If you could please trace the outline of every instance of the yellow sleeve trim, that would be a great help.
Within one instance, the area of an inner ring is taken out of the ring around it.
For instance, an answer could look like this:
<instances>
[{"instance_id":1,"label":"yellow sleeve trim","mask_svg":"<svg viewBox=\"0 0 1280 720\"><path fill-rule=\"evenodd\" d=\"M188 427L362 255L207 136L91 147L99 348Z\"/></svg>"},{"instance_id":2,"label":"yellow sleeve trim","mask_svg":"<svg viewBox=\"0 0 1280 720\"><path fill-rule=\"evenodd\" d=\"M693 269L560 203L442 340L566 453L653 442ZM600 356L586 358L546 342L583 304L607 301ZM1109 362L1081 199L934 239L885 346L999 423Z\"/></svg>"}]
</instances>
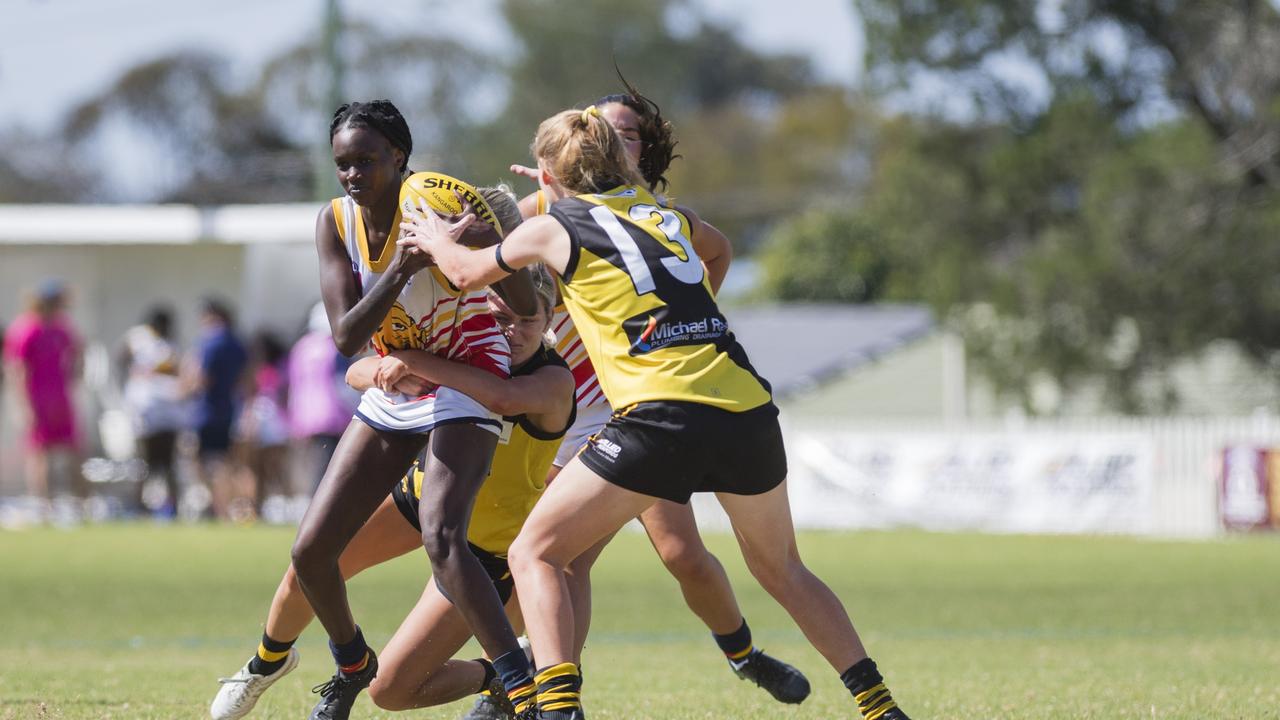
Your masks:
<instances>
[{"instance_id":1,"label":"yellow sleeve trim","mask_svg":"<svg viewBox=\"0 0 1280 720\"><path fill-rule=\"evenodd\" d=\"M336 198L331 200L331 204L336 230L340 238L345 241L347 240L345 230L345 220L343 208L343 203L341 198Z\"/></svg>"}]
</instances>

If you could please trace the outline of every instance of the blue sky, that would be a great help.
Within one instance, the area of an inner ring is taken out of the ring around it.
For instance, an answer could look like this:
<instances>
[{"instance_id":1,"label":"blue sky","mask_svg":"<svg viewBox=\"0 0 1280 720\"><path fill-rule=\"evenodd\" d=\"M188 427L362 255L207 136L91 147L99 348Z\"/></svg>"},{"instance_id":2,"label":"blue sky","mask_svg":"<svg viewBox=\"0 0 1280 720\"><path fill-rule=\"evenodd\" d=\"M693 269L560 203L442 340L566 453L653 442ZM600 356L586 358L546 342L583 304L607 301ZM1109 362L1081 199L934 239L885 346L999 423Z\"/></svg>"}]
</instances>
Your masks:
<instances>
[{"instance_id":1,"label":"blue sky","mask_svg":"<svg viewBox=\"0 0 1280 720\"><path fill-rule=\"evenodd\" d=\"M37 132L44 131L76 102L93 95L134 64L180 49L207 49L231 58L233 69L248 79L265 59L298 42L317 27L323 0L221 0L211 3L150 0L13 0L5 3L3 41L0 45L0 93L5 111L0 127L18 124ZM761 50L798 52L810 56L823 77L851 84L857 76L861 54L861 39L850 0L694 0L713 17L728 21L746 43ZM496 9L497 0L471 0L464 11L441 0L386 3L375 21L390 26L423 22L465 22L476 28L471 37L496 52L502 52L505 30ZM359 3L343 0L344 11L355 12Z\"/></svg>"}]
</instances>

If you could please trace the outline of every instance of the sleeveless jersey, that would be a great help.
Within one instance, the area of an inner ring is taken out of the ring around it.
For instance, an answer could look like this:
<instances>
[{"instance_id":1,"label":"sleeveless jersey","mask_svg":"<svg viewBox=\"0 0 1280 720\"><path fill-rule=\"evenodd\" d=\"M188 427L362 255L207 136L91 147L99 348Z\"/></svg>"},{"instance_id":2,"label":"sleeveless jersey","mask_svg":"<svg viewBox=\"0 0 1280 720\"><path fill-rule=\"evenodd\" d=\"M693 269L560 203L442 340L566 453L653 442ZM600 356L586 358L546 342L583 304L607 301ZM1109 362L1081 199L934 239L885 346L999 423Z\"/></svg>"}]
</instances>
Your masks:
<instances>
[{"instance_id":1,"label":"sleeveless jersey","mask_svg":"<svg viewBox=\"0 0 1280 720\"><path fill-rule=\"evenodd\" d=\"M689 221L679 212L660 203L648 190L638 186L621 186L606 193L581 195L556 202L548 213L566 228L571 240L570 258L560 280L561 294L593 364L606 398L616 410L644 401L690 401L741 413L772 401L769 385L755 372L716 304L702 263L691 245Z\"/></svg>"},{"instance_id":2,"label":"sleeveless jersey","mask_svg":"<svg viewBox=\"0 0 1280 720\"><path fill-rule=\"evenodd\" d=\"M523 415L504 417L499 441L494 453L490 472L477 494L468 529L468 542L493 554L504 555L545 488L545 479L567 429L575 422L576 407L561 430L549 433L538 429ZM567 367L563 359L553 350L543 348L514 372L513 376L531 375L542 367L551 366ZM402 479L400 492L421 500L424 472L416 463L411 475Z\"/></svg>"},{"instance_id":3,"label":"sleeveless jersey","mask_svg":"<svg viewBox=\"0 0 1280 720\"><path fill-rule=\"evenodd\" d=\"M574 325L572 318L563 303L554 307L551 329L556 339L556 352L565 360L575 379L577 407L584 409L598 405L608 405L589 356ZM539 189L536 193L536 215L547 214L548 207L545 194Z\"/></svg>"},{"instance_id":4,"label":"sleeveless jersey","mask_svg":"<svg viewBox=\"0 0 1280 720\"><path fill-rule=\"evenodd\" d=\"M431 266L419 272L408 281L369 343L380 357L394 350L425 350L441 357L465 363L503 377L509 374L510 353L506 341L488 309L486 291L460 291L452 286L438 268ZM389 238L379 258L371 258L360 207L348 196L331 201L337 230L345 245L361 292L372 287L389 265L395 250L394 240ZM412 398L396 393L385 393L375 387L366 391L360 403L385 419L419 417L423 414L407 406L431 400L431 396ZM401 215L397 212L393 227L398 227Z\"/></svg>"}]
</instances>

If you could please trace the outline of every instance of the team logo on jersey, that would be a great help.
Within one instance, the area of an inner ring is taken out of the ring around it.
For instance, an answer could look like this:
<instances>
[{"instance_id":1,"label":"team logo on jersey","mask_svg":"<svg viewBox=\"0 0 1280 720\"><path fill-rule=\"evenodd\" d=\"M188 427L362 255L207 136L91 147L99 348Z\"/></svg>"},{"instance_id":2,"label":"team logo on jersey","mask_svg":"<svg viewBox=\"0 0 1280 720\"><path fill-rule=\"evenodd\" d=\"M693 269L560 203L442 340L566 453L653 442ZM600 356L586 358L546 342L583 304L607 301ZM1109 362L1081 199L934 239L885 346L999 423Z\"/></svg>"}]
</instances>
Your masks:
<instances>
[{"instance_id":1,"label":"team logo on jersey","mask_svg":"<svg viewBox=\"0 0 1280 720\"><path fill-rule=\"evenodd\" d=\"M381 325L375 332L372 338L372 344L379 355L384 356L392 351L411 349L427 349L431 338L430 316L417 323L404 307L397 301L388 312Z\"/></svg>"},{"instance_id":2,"label":"team logo on jersey","mask_svg":"<svg viewBox=\"0 0 1280 720\"><path fill-rule=\"evenodd\" d=\"M665 307L655 312L641 314L623 321L623 328L631 342L630 355L643 354L668 347L708 344L713 343L728 333L727 322L718 314L692 319L671 319L665 317Z\"/></svg>"}]
</instances>

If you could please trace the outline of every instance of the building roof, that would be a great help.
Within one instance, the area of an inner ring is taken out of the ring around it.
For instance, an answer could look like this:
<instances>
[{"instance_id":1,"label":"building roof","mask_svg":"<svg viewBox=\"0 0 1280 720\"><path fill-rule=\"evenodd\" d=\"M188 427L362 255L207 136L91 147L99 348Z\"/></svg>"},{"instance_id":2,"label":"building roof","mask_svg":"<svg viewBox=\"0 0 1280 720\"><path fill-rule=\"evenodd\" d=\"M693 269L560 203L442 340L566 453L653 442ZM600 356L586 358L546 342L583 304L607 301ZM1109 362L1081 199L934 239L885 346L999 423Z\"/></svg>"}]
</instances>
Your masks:
<instances>
[{"instance_id":1,"label":"building roof","mask_svg":"<svg viewBox=\"0 0 1280 720\"><path fill-rule=\"evenodd\" d=\"M744 348L757 372L772 384L775 397L781 400L809 392L930 333L935 328L932 312L925 306L889 304L869 305L832 304L770 304L730 308L726 313L730 327Z\"/></svg>"},{"instance_id":2,"label":"building roof","mask_svg":"<svg viewBox=\"0 0 1280 720\"><path fill-rule=\"evenodd\" d=\"M198 243L219 243L236 244L313 241L316 215L321 206L319 202L297 204L230 205L213 207L185 205L81 205L40 204L32 205L0 205L0 244L135 244L184 245Z\"/></svg>"}]
</instances>

